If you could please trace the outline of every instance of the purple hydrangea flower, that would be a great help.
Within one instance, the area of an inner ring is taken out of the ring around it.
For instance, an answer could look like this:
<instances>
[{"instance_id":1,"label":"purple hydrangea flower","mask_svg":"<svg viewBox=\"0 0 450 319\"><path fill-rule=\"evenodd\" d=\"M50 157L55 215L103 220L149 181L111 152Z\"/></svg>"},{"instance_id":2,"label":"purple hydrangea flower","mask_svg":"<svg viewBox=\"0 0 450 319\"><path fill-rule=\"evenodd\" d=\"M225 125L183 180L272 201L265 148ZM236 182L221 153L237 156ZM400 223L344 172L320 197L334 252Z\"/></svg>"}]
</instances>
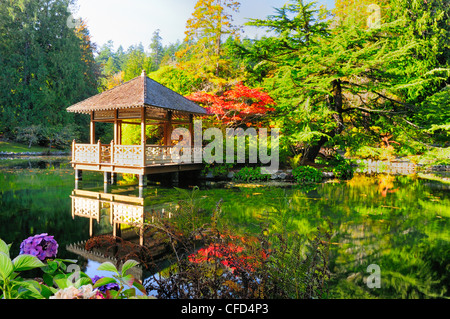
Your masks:
<instances>
[{"instance_id":1,"label":"purple hydrangea flower","mask_svg":"<svg viewBox=\"0 0 450 319\"><path fill-rule=\"evenodd\" d=\"M107 290L117 290L117 292L120 288L118 284L116 283L111 283L99 287L98 290L102 292L102 293L106 293ZM104 278L104 276L100 276L102 277L95 275L92 279L93 284L94 284L100 279Z\"/></svg>"},{"instance_id":2,"label":"purple hydrangea flower","mask_svg":"<svg viewBox=\"0 0 450 319\"><path fill-rule=\"evenodd\" d=\"M27 254L35 256L43 262L46 258L55 258L57 254L58 246L56 241L53 236L49 236L45 232L44 234L36 235L28 238L23 241L20 246L20 254Z\"/></svg>"}]
</instances>

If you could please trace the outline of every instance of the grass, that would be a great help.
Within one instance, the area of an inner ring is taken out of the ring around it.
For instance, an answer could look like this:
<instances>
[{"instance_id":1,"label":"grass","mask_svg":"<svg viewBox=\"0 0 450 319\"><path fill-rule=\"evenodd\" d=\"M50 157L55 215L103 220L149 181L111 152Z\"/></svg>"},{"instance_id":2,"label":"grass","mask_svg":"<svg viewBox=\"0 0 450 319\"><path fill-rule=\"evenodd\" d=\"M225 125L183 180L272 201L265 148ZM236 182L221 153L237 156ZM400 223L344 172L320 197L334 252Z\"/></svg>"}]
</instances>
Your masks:
<instances>
[{"instance_id":1,"label":"grass","mask_svg":"<svg viewBox=\"0 0 450 319\"><path fill-rule=\"evenodd\" d=\"M29 149L27 145L11 142L0 141L0 152L11 152L18 153L33 152L46 153L50 150L47 147L33 146ZM58 150L51 149L50 152L57 152Z\"/></svg>"}]
</instances>

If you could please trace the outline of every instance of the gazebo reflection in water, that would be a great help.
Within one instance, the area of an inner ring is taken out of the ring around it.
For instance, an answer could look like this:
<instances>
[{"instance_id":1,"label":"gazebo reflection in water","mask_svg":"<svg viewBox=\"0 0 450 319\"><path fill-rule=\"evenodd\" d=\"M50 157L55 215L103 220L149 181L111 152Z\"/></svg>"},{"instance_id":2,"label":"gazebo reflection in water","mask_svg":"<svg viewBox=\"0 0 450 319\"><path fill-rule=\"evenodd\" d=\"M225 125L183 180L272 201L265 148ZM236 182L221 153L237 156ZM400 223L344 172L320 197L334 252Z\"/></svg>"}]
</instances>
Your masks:
<instances>
[{"instance_id":1,"label":"gazebo reflection in water","mask_svg":"<svg viewBox=\"0 0 450 319\"><path fill-rule=\"evenodd\" d=\"M105 192L94 190L74 189L70 197L72 205L72 219L83 218L89 220L89 239L68 245L67 250L89 260L101 263L107 261L114 263L118 268L130 256L141 263L141 267L135 269L138 273L136 278L142 278L143 268L159 271L159 265L164 265L172 252L165 242L160 239L152 225L162 222L173 217L176 210L176 202L161 201L157 204L152 204L152 196L143 197L138 195L137 186L118 186Z\"/></svg>"}]
</instances>

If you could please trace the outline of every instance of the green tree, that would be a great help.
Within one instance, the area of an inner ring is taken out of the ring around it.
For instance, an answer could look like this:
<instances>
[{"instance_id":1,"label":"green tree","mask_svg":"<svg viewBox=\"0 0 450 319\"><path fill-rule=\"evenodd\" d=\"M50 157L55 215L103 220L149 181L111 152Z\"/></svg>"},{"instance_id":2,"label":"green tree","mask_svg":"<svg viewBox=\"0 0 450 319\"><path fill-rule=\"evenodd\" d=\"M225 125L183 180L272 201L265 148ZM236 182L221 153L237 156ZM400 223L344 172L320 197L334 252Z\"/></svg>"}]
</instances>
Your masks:
<instances>
[{"instance_id":1,"label":"green tree","mask_svg":"<svg viewBox=\"0 0 450 319\"><path fill-rule=\"evenodd\" d=\"M198 0L191 18L187 22L185 41L187 45L185 49L177 52L177 57L180 63L180 67L196 74L209 80L215 84L220 86L224 84L223 77L227 73L228 63L224 58L223 53L223 41L225 36L238 36L240 28L232 24L232 15L230 12L238 12L240 6L239 2L231 0Z\"/></svg>"},{"instance_id":2,"label":"green tree","mask_svg":"<svg viewBox=\"0 0 450 319\"><path fill-rule=\"evenodd\" d=\"M123 67L124 77L124 81L128 81L138 76L142 73L142 70L146 70L147 74L151 72L152 68L152 60L150 56L146 53L142 44L138 44L140 45L130 47L127 52Z\"/></svg>"},{"instance_id":3,"label":"green tree","mask_svg":"<svg viewBox=\"0 0 450 319\"><path fill-rule=\"evenodd\" d=\"M158 28L153 34L150 45L149 47L150 47L151 52L150 56L153 62L152 72L158 70L161 64L162 60L164 56L164 48L161 41L162 41L162 37L160 35L160 31Z\"/></svg>"},{"instance_id":4,"label":"green tree","mask_svg":"<svg viewBox=\"0 0 450 319\"><path fill-rule=\"evenodd\" d=\"M439 61L437 50L431 50L437 41L448 45L448 25L439 23L431 39L426 39L415 31L419 23L411 25L411 18L400 9L409 6L405 0L392 0L395 5L385 23L373 28L361 28L355 21L355 15L351 14L338 21L331 19L330 13L323 8L317 9L315 2L306 4L300 0L289 2L265 20L251 20L250 25L267 28L274 32L275 36L262 38L249 48L240 47L241 54L271 65L271 73L264 83L278 105L278 120L290 144L299 146L303 152L302 163L314 162L322 146L333 143L351 127L370 127L376 124L385 125L389 130L393 127L410 127L421 130L411 121L420 106L419 102L440 88L448 78L448 60ZM416 3L414 19L440 21L447 10L443 8L430 12L427 6Z\"/></svg>"},{"instance_id":5,"label":"green tree","mask_svg":"<svg viewBox=\"0 0 450 319\"><path fill-rule=\"evenodd\" d=\"M67 107L95 93L97 86L97 76L96 67L92 57L93 46L90 40L89 32L85 26L73 27L69 24L70 14L68 8L72 1L66 0L27 0L11 1L0 1L0 132L11 135L16 127L42 124L46 126L73 123L75 117L66 113Z\"/></svg>"}]
</instances>

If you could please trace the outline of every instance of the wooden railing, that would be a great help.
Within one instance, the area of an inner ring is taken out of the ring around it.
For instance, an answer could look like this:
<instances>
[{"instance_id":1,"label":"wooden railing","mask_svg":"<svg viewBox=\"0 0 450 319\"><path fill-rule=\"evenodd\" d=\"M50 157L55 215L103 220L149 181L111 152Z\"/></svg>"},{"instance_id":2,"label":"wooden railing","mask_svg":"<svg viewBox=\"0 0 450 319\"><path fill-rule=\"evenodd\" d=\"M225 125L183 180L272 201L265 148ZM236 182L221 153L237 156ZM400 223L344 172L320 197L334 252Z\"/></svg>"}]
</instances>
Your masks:
<instances>
[{"instance_id":1,"label":"wooden railing","mask_svg":"<svg viewBox=\"0 0 450 319\"><path fill-rule=\"evenodd\" d=\"M140 145L116 145L112 142L109 144L101 144L100 141L96 144L77 144L74 140L72 147L72 158L74 163L84 164L107 165L113 165L129 167L142 167L160 164L171 164L180 163L183 155L193 152L191 148L183 148L180 153L179 149L172 146L146 145L145 148Z\"/></svg>"}]
</instances>

